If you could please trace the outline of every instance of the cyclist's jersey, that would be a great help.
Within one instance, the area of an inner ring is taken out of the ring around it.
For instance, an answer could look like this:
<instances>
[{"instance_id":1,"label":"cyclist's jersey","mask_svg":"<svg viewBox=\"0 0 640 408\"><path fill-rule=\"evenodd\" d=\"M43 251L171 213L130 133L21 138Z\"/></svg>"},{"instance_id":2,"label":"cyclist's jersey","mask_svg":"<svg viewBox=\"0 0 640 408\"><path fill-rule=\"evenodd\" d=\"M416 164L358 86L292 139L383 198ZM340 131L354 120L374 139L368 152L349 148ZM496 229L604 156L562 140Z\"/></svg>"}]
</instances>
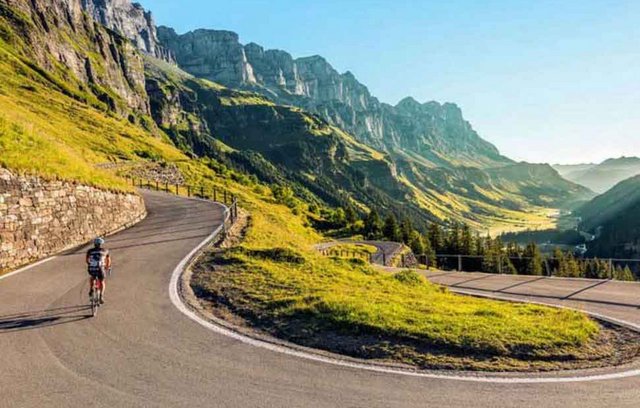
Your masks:
<instances>
[{"instance_id":1,"label":"cyclist's jersey","mask_svg":"<svg viewBox=\"0 0 640 408\"><path fill-rule=\"evenodd\" d=\"M103 279L106 271L107 263L107 258L109 255L109 251L104 248L92 248L87 252L88 268L88 272L93 276L97 276Z\"/></svg>"}]
</instances>

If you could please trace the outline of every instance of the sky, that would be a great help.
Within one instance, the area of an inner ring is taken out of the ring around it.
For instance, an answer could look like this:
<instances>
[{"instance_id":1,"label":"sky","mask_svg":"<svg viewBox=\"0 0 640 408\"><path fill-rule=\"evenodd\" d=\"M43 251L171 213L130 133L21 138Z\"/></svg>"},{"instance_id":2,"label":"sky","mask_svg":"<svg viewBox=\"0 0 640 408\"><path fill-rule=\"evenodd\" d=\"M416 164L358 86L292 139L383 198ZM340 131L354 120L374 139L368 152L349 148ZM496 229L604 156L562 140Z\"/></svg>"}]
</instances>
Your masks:
<instances>
[{"instance_id":1,"label":"sky","mask_svg":"<svg viewBox=\"0 0 640 408\"><path fill-rule=\"evenodd\" d=\"M350 70L380 101L395 104L407 95L420 101L454 102L460 106L465 117L482 137L495 144L503 154L517 160L556 163L598 162L610 157L640 155L640 1L544 0L527 1L457 0L438 1L366 0L226 0L141 0L142 4L153 12L158 25L169 25L180 33L199 28L227 29L238 33L242 43L255 42L265 47L286 50L295 57L322 55L340 72Z\"/></svg>"}]
</instances>

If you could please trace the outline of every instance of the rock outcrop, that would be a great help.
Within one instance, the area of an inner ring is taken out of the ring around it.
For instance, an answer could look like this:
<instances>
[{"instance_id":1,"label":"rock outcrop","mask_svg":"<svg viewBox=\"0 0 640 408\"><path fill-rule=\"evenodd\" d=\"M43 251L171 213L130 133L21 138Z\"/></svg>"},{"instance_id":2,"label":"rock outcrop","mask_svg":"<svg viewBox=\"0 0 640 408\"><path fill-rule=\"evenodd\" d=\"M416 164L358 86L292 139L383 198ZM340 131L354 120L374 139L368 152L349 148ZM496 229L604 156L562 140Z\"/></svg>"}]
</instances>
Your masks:
<instances>
[{"instance_id":1,"label":"rock outcrop","mask_svg":"<svg viewBox=\"0 0 640 408\"><path fill-rule=\"evenodd\" d=\"M147 11L138 3L133 3L129 0L81 0L83 9L96 21L114 31L127 38L140 50L150 55L168 62L173 62L174 58L171 52L159 44L157 36L156 27L151 12Z\"/></svg>"},{"instance_id":2,"label":"rock outcrop","mask_svg":"<svg viewBox=\"0 0 640 408\"><path fill-rule=\"evenodd\" d=\"M160 27L158 31L158 37L162 44L174 54L176 59L184 70L194 75L205 78L214 79L218 82L234 87L256 84L256 80L251 66L248 62L243 46L239 42L238 34L229 31L200 29L181 36L177 35L173 29Z\"/></svg>"},{"instance_id":3,"label":"rock outcrop","mask_svg":"<svg viewBox=\"0 0 640 408\"><path fill-rule=\"evenodd\" d=\"M18 267L88 241L98 235L103 235L139 221L146 213L142 197L134 194L116 193L65 181L48 181L37 177L17 175L0 167L0 247L0 272Z\"/></svg>"},{"instance_id":4,"label":"rock outcrop","mask_svg":"<svg viewBox=\"0 0 640 408\"><path fill-rule=\"evenodd\" d=\"M109 109L122 113L131 110L144 114L149 114L148 98L145 91L144 64L136 48L128 41L113 31L107 29L85 13L80 0L0 0L0 15L9 23L0 33L10 44L19 43L21 51L33 58L41 68L48 72L46 79L58 84L63 83L67 74L60 69L60 64L70 70L76 78L69 78L69 82L80 80L76 91L64 90L85 101L89 98L83 93L91 93Z\"/></svg>"},{"instance_id":5,"label":"rock outcrop","mask_svg":"<svg viewBox=\"0 0 640 408\"><path fill-rule=\"evenodd\" d=\"M276 103L297 106L319 115L329 122L355 135L360 141L381 150L402 155L404 150L421 155L434 166L449 166L464 165L482 167L490 167L510 163L494 146L480 137L464 119L459 108L453 104L440 104L436 102L421 104L410 98L403 100L396 107L380 102L351 72L339 73L323 57L315 56L294 59L289 53L279 50L265 50L256 43L241 45L237 34L228 31L198 30L181 35L166 27L158 27L158 37L160 42L175 53L177 63L189 73L232 87L257 91L273 99Z\"/></svg>"}]
</instances>

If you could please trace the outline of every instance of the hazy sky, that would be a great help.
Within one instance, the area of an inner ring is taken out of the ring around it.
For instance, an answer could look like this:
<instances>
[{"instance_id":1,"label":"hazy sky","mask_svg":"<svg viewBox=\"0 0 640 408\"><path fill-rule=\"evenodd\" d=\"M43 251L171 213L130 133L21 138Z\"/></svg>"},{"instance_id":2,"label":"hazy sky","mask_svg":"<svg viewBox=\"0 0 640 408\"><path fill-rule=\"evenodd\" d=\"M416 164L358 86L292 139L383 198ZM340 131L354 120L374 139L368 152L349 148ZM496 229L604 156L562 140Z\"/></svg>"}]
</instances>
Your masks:
<instances>
[{"instance_id":1,"label":"hazy sky","mask_svg":"<svg viewBox=\"0 0 640 408\"><path fill-rule=\"evenodd\" d=\"M394 104L408 94L423 102L431 100L455 102L482 137L494 143L506 155L519 160L568 163L596 161L615 156L640 154L640 1L539 0L531 1L449 0L445 1L303 0L226 0L141 0L143 5L154 12L157 23L172 26L179 32L200 28L226 29L238 32L243 43L256 42L267 48L285 49L295 57L317 54L324 56L339 72L350 70L382 101Z\"/></svg>"}]
</instances>

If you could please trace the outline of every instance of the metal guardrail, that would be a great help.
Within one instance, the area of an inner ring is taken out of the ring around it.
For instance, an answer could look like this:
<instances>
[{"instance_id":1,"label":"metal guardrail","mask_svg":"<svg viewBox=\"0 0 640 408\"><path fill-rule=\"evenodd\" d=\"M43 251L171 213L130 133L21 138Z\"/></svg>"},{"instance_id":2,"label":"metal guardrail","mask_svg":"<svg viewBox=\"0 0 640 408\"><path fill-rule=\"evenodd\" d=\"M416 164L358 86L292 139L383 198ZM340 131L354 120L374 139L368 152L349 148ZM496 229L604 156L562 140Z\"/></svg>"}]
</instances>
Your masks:
<instances>
[{"instance_id":1,"label":"metal guardrail","mask_svg":"<svg viewBox=\"0 0 640 408\"><path fill-rule=\"evenodd\" d=\"M328 248L319 250L320 254L331 257L352 258L362 259L370 263L374 263L374 254L360 251L349 250Z\"/></svg>"},{"instance_id":2,"label":"metal guardrail","mask_svg":"<svg viewBox=\"0 0 640 408\"><path fill-rule=\"evenodd\" d=\"M582 271L589 271L593 276L576 276L581 277L599 279L615 279L621 269L628 268L638 281L640 277L640 259L606 258L578 258L572 258L577 268ZM484 263L485 257L477 255L437 254L435 259L426 255L416 255L419 265L425 265L426 267L435 266L439 269L447 271L474 272L487 272ZM560 268L561 258L540 257L543 276L557 276L557 272ZM524 257L502 256L502 260L509 260L518 274L522 274L532 257ZM502 262L495 262L495 269L492 273L512 273Z\"/></svg>"},{"instance_id":3,"label":"metal guardrail","mask_svg":"<svg viewBox=\"0 0 640 408\"><path fill-rule=\"evenodd\" d=\"M132 186L140 188L144 188L157 191L162 191L168 193L172 193L176 195L181 195L209 200L223 204L229 208L229 218L232 226L238 218L238 200L236 196L226 190L213 187L197 186L161 183L156 180L148 180L140 178L135 178L129 177Z\"/></svg>"},{"instance_id":4,"label":"metal guardrail","mask_svg":"<svg viewBox=\"0 0 640 408\"><path fill-rule=\"evenodd\" d=\"M534 258L521 256L517 257L504 255L488 260L490 265L487 265L487 258L480 255L438 254L434 257L425 255L415 255L410 252L408 254L402 253L402 247L390 254L380 252L373 254L363 254L350 250L326 248L318 250L322 255L366 259L369 263L387 266L394 266L408 268L427 268L434 267L446 271L475 272L485 272L501 274L515 274L530 275L535 274L529 262ZM563 260L571 259L573 271L562 270L570 264L564 262L559 258L542 256L535 272L543 276L552 276L573 277L597 279L622 279L633 278L640 281L640 259L604 258L568 258ZM626 267L632 276L623 277Z\"/></svg>"}]
</instances>

